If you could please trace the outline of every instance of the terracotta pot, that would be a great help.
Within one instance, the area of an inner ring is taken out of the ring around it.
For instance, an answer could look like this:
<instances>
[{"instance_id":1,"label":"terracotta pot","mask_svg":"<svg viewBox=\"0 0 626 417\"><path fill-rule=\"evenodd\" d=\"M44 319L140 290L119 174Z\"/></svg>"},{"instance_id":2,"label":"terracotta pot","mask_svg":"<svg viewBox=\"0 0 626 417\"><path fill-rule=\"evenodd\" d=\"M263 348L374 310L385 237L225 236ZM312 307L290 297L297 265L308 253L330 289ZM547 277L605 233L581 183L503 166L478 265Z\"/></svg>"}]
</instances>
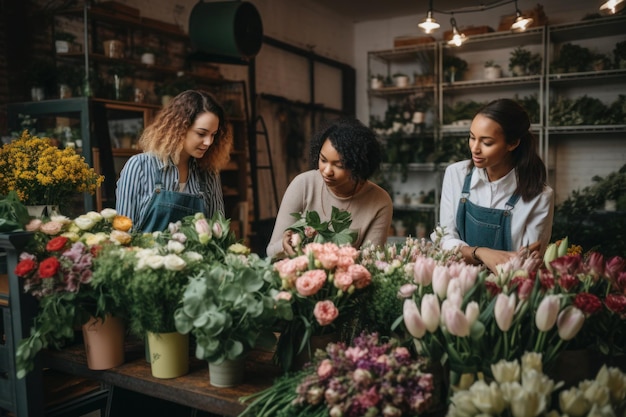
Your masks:
<instances>
[{"instance_id":1,"label":"terracotta pot","mask_svg":"<svg viewBox=\"0 0 626 417\"><path fill-rule=\"evenodd\" d=\"M125 330L124 321L118 317L107 316L104 320L92 317L82 327L83 338L85 347L88 368L94 370L103 370L112 368L121 365L125 361L124 342L124 338Z\"/></svg>"}]
</instances>

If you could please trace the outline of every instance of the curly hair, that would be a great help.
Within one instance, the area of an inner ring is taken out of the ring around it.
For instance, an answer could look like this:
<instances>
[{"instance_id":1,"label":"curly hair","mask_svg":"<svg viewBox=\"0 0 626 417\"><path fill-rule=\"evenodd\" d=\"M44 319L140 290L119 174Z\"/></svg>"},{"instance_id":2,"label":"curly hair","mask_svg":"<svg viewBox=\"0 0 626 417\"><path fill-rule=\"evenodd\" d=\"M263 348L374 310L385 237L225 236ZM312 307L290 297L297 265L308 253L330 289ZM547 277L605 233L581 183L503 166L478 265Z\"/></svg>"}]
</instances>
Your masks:
<instances>
[{"instance_id":1,"label":"curly hair","mask_svg":"<svg viewBox=\"0 0 626 417\"><path fill-rule=\"evenodd\" d=\"M217 172L226 165L229 160L233 141L231 133L227 127L224 109L214 95L206 91L198 90L187 90L174 97L156 116L152 123L146 127L139 140L139 145L143 151L150 152L154 154L166 163L170 157L174 163L178 163L185 139L188 131L200 114L207 112L215 114L219 120L218 130L213 143L205 154L198 162L202 170Z\"/></svg>"},{"instance_id":2,"label":"curly hair","mask_svg":"<svg viewBox=\"0 0 626 417\"><path fill-rule=\"evenodd\" d=\"M325 123L321 129L311 138L310 153L311 169L317 169L320 152L324 142L328 139L341 157L341 162L350 172L351 177L356 181L368 180L379 168L381 161L381 151L380 144L375 133L356 118L342 118Z\"/></svg>"}]
</instances>

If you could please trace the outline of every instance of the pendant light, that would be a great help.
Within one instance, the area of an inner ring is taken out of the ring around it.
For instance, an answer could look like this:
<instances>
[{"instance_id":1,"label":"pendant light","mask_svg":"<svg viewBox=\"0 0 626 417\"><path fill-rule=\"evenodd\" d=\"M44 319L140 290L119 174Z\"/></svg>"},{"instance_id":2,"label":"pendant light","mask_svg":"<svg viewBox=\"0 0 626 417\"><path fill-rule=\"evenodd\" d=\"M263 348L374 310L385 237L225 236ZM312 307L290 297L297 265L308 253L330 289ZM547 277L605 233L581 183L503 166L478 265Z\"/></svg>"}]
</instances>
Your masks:
<instances>
[{"instance_id":1,"label":"pendant light","mask_svg":"<svg viewBox=\"0 0 626 417\"><path fill-rule=\"evenodd\" d=\"M532 18L523 16L517 5L517 0L515 0L516 18L514 22L511 27L511 31L516 32L523 32L532 24L533 20Z\"/></svg>"},{"instance_id":2,"label":"pendant light","mask_svg":"<svg viewBox=\"0 0 626 417\"><path fill-rule=\"evenodd\" d=\"M462 45L463 43L467 38L464 34L460 33L457 27L456 21L454 17L452 17L450 21L451 22L452 30L453 32L452 37L448 42L449 45L458 47Z\"/></svg>"},{"instance_id":3,"label":"pendant light","mask_svg":"<svg viewBox=\"0 0 626 417\"><path fill-rule=\"evenodd\" d=\"M607 1L603 3L600 7L600 11L605 13L614 14L617 12L622 10L624 6L625 5L624 0L607 0Z\"/></svg>"},{"instance_id":4,"label":"pendant light","mask_svg":"<svg viewBox=\"0 0 626 417\"><path fill-rule=\"evenodd\" d=\"M420 23L418 25L425 33L429 34L439 28L440 26L432 16L433 6L433 1L431 0L429 2L429 8L427 13L427 17Z\"/></svg>"}]
</instances>

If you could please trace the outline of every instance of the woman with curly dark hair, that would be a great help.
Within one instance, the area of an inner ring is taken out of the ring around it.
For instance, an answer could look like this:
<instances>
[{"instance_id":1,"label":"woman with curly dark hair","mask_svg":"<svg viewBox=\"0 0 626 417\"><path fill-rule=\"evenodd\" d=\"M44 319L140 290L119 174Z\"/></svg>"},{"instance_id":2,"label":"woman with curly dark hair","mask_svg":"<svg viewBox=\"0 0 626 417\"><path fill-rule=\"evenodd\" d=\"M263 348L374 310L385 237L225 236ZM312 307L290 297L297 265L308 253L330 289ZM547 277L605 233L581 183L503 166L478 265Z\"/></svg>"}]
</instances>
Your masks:
<instances>
[{"instance_id":1,"label":"woman with curly dark hair","mask_svg":"<svg viewBox=\"0 0 626 417\"><path fill-rule=\"evenodd\" d=\"M143 153L132 156L125 164L117 184L116 197L116 209L118 213L129 217L133 222L133 229L145 232L165 230L170 222L178 221L184 216L202 212L210 219L216 212L225 213L219 170L228 162L233 139L226 126L224 109L215 97L210 93L198 90L188 90L173 98L158 114L139 139L139 145Z\"/></svg>"},{"instance_id":2,"label":"woman with curly dark hair","mask_svg":"<svg viewBox=\"0 0 626 417\"><path fill-rule=\"evenodd\" d=\"M319 215L321 221L329 221L333 207L350 212L352 220L350 228L358 233L353 246L359 249L367 240L379 246L386 242L393 212L392 202L388 193L368 179L378 170L381 159L381 151L379 143L374 132L354 118L344 118L331 122L318 131L311 140L310 153L312 169L295 177L286 190L281 203L271 239L267 249L267 256L275 256L282 253L292 256L296 253L291 245L292 231L286 230L296 221L290 213L302 213L315 210Z\"/></svg>"}]
</instances>

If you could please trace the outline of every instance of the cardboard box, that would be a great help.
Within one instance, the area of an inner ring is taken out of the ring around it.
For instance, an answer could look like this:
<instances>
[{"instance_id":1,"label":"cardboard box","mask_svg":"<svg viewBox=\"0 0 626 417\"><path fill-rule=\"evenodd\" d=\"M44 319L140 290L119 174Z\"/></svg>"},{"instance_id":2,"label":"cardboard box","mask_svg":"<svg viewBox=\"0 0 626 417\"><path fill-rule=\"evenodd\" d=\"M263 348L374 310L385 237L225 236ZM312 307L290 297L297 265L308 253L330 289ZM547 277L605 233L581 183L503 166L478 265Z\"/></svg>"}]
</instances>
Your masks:
<instances>
[{"instance_id":1,"label":"cardboard box","mask_svg":"<svg viewBox=\"0 0 626 417\"><path fill-rule=\"evenodd\" d=\"M400 36L394 38L394 48L408 47L428 43L435 42L435 38L428 36Z\"/></svg>"}]
</instances>

